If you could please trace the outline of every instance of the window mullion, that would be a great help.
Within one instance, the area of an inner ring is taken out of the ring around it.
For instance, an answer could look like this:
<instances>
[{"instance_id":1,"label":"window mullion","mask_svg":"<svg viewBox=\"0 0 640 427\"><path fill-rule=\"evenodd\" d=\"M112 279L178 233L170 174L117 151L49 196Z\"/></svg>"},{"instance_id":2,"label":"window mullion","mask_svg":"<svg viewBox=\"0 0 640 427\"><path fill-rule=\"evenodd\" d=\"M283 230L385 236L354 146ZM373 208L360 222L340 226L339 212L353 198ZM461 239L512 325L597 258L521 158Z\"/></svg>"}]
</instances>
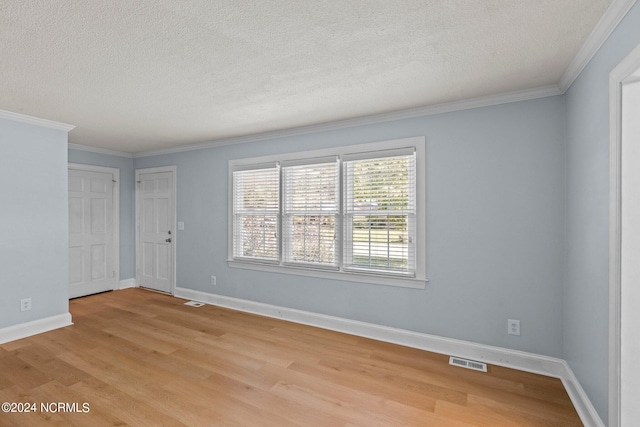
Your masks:
<instances>
[{"instance_id":1,"label":"window mullion","mask_svg":"<svg viewBox=\"0 0 640 427\"><path fill-rule=\"evenodd\" d=\"M279 200L277 220L277 231L278 235L277 239L278 243L278 262L281 266L283 263L283 252L288 249L284 249L284 241L285 227L283 223L285 217L284 214L284 201L287 196L284 192L284 186L283 169L278 163L279 188L278 187Z\"/></svg>"},{"instance_id":2,"label":"window mullion","mask_svg":"<svg viewBox=\"0 0 640 427\"><path fill-rule=\"evenodd\" d=\"M343 175L344 173L342 160L340 156L337 161L337 185L336 189L337 193L337 200L338 204L336 214L336 222L334 242L336 253L336 260L339 271L344 271L344 261L343 257L345 252L344 247L344 217L345 213L344 206L343 184L344 182Z\"/></svg>"}]
</instances>

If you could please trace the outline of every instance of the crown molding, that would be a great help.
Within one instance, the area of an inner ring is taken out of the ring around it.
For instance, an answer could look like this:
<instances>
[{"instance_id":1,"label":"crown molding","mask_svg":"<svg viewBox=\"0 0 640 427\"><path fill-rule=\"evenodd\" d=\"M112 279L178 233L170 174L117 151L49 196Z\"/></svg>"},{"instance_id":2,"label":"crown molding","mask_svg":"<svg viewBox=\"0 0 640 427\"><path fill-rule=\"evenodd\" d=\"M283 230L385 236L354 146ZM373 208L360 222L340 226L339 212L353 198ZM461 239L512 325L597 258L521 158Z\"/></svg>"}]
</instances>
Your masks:
<instances>
[{"instance_id":1,"label":"crown molding","mask_svg":"<svg viewBox=\"0 0 640 427\"><path fill-rule=\"evenodd\" d=\"M613 0L611 4L594 28L563 75L559 83L562 93L566 92L615 29L633 6L637 0Z\"/></svg>"},{"instance_id":2,"label":"crown molding","mask_svg":"<svg viewBox=\"0 0 640 427\"><path fill-rule=\"evenodd\" d=\"M207 142L187 145L165 149L134 153L133 158L147 157L231 145L306 134L381 123L392 121L433 115L464 110L559 95L563 94L557 85L550 85L536 88L474 98L465 100L420 107L392 112L373 115L281 130L267 132L250 135L219 139Z\"/></svg>"},{"instance_id":3,"label":"crown molding","mask_svg":"<svg viewBox=\"0 0 640 427\"><path fill-rule=\"evenodd\" d=\"M130 153L108 149L96 147L87 146L78 144L69 143L67 148L76 150L96 153L109 155L123 157L127 158L131 158L134 156Z\"/></svg>"},{"instance_id":4,"label":"crown molding","mask_svg":"<svg viewBox=\"0 0 640 427\"><path fill-rule=\"evenodd\" d=\"M0 110L0 119L4 119L39 126L63 131L68 132L75 128L75 126L63 123L35 117L18 113L10 112L11 111Z\"/></svg>"}]
</instances>

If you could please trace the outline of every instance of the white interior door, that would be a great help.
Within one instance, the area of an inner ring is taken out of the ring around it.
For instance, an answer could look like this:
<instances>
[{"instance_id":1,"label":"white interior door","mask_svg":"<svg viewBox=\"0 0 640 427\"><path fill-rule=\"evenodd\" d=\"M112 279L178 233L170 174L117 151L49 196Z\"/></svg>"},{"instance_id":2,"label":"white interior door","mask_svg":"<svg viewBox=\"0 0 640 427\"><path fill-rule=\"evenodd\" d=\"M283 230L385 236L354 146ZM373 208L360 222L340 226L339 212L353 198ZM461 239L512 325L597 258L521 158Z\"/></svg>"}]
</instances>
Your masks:
<instances>
[{"instance_id":1,"label":"white interior door","mask_svg":"<svg viewBox=\"0 0 640 427\"><path fill-rule=\"evenodd\" d=\"M171 293L173 289L174 265L174 255L173 246L175 241L174 224L175 205L174 184L174 171L162 171L156 172L140 170L136 172L137 178L137 208L138 227L137 264L138 282L140 286L164 292Z\"/></svg>"},{"instance_id":2,"label":"white interior door","mask_svg":"<svg viewBox=\"0 0 640 427\"><path fill-rule=\"evenodd\" d=\"M114 185L116 181L113 173L70 169L68 182L69 190L69 297L72 298L115 289L117 281L114 257Z\"/></svg>"}]
</instances>

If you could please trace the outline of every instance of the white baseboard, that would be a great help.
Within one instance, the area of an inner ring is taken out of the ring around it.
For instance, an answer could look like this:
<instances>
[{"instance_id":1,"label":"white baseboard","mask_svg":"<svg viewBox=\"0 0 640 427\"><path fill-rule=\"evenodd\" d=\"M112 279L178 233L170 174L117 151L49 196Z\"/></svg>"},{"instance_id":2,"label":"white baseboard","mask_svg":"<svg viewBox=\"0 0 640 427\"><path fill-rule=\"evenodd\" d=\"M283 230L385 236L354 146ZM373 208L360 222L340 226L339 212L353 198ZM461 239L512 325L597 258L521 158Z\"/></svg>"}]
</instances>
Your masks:
<instances>
[{"instance_id":1,"label":"white baseboard","mask_svg":"<svg viewBox=\"0 0 640 427\"><path fill-rule=\"evenodd\" d=\"M0 344L6 343L38 334L67 326L72 325L72 318L70 312L45 318L14 325L0 329Z\"/></svg>"},{"instance_id":2,"label":"white baseboard","mask_svg":"<svg viewBox=\"0 0 640 427\"><path fill-rule=\"evenodd\" d=\"M137 287L136 281L134 277L129 279L121 280L117 289L118 290L120 290Z\"/></svg>"},{"instance_id":3,"label":"white baseboard","mask_svg":"<svg viewBox=\"0 0 640 427\"><path fill-rule=\"evenodd\" d=\"M198 301L214 305L246 312L336 331L442 354L451 355L528 372L549 376L561 379L581 419L585 426L605 427L594 408L566 361L562 359L443 337L342 318L230 297L183 288L175 287L174 297Z\"/></svg>"},{"instance_id":4,"label":"white baseboard","mask_svg":"<svg viewBox=\"0 0 640 427\"><path fill-rule=\"evenodd\" d=\"M574 373L567 362L563 360L565 371L564 375L561 379L570 398L584 425L591 427L606 427L578 380Z\"/></svg>"}]
</instances>

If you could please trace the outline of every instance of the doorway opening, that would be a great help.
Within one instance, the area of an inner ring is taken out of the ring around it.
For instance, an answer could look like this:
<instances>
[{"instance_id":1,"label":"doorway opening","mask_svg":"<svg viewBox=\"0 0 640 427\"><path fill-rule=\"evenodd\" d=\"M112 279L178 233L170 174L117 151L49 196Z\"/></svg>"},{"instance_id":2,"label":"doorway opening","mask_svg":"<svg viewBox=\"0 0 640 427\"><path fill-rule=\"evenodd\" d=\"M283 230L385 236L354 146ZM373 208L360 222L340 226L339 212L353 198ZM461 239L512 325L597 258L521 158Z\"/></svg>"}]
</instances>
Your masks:
<instances>
[{"instance_id":1,"label":"doorway opening","mask_svg":"<svg viewBox=\"0 0 640 427\"><path fill-rule=\"evenodd\" d=\"M633 425L640 416L640 408L635 402L640 390L640 369L635 360L640 351L640 312L636 309L640 302L640 289L637 285L640 280L640 227L640 46L638 46L610 73L610 264L609 293L610 297L609 312L609 426Z\"/></svg>"}]
</instances>

